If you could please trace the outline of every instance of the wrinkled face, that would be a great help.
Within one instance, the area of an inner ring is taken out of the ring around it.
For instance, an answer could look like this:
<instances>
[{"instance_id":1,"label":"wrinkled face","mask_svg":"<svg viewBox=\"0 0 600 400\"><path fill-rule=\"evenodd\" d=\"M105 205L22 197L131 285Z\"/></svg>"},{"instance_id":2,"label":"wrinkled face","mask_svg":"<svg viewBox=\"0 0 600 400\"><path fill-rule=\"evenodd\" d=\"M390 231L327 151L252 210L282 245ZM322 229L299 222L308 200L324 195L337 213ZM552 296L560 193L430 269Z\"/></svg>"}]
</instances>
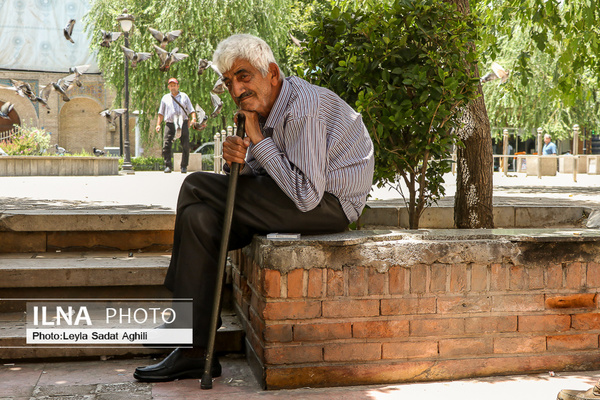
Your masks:
<instances>
[{"instance_id":1,"label":"wrinkled face","mask_svg":"<svg viewBox=\"0 0 600 400\"><path fill-rule=\"evenodd\" d=\"M171 93L171 94L175 95L178 93L179 89L179 84L174 82L172 82L168 84L168 87Z\"/></svg>"},{"instance_id":2,"label":"wrinkled face","mask_svg":"<svg viewBox=\"0 0 600 400\"><path fill-rule=\"evenodd\" d=\"M231 96L238 107L243 110L256 112L264 117L268 116L278 94L276 90L279 76L278 71L278 67L272 63L266 76L263 76L259 70L251 65L246 59L237 59L229 70L223 73L223 81L227 87Z\"/></svg>"},{"instance_id":3,"label":"wrinkled face","mask_svg":"<svg viewBox=\"0 0 600 400\"><path fill-rule=\"evenodd\" d=\"M551 139L550 137L544 137L544 141L546 144L550 143Z\"/></svg>"}]
</instances>

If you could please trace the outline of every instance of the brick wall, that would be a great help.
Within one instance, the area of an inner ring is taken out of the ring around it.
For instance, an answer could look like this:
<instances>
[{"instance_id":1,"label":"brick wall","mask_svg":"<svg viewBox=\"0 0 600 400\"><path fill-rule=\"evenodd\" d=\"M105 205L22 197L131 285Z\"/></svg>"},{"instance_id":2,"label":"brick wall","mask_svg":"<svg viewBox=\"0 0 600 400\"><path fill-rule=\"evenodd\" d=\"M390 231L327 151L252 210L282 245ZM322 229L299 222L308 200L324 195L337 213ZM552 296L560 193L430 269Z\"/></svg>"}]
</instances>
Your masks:
<instances>
[{"instance_id":1,"label":"brick wall","mask_svg":"<svg viewBox=\"0 0 600 400\"><path fill-rule=\"evenodd\" d=\"M235 300L246 330L248 349L259 378L267 388L330 386L447 379L556 370L597 369L600 365L599 339L600 325L596 296L600 282L600 268L596 237L507 237L492 235L488 238L468 234L464 237L435 239L419 236L369 236L362 232L358 240L350 233L290 242L273 242L257 237L251 246L234 254L232 270Z\"/></svg>"}]
</instances>

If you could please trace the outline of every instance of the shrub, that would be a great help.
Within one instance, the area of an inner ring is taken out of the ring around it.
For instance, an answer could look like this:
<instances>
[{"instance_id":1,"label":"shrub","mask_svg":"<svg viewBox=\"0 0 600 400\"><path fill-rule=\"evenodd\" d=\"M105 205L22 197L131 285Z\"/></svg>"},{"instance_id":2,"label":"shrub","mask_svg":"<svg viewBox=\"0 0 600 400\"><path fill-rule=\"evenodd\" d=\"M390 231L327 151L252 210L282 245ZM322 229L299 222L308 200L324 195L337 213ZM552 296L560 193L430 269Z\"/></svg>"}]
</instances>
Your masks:
<instances>
[{"instance_id":1,"label":"shrub","mask_svg":"<svg viewBox=\"0 0 600 400\"><path fill-rule=\"evenodd\" d=\"M24 156L39 155L45 153L49 146L50 142L50 134L48 133L42 128L15 125L16 132L11 138L0 142L0 147L9 155L26 155Z\"/></svg>"}]
</instances>

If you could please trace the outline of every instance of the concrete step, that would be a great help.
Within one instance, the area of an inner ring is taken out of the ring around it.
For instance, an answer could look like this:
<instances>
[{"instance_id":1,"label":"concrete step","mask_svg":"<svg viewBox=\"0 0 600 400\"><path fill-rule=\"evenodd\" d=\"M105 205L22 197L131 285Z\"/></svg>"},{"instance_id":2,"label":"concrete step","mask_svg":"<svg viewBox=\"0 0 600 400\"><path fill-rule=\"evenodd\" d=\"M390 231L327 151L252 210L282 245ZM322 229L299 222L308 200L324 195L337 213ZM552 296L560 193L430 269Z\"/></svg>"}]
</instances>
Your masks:
<instances>
[{"instance_id":1,"label":"concrete step","mask_svg":"<svg viewBox=\"0 0 600 400\"><path fill-rule=\"evenodd\" d=\"M7 253L69 251L144 251L153 252L169 250L172 245L175 214L173 210L151 207L130 206L109 208L89 207L82 209L46 209L42 207L34 209L20 209L0 210L0 253Z\"/></svg>"}]
</instances>

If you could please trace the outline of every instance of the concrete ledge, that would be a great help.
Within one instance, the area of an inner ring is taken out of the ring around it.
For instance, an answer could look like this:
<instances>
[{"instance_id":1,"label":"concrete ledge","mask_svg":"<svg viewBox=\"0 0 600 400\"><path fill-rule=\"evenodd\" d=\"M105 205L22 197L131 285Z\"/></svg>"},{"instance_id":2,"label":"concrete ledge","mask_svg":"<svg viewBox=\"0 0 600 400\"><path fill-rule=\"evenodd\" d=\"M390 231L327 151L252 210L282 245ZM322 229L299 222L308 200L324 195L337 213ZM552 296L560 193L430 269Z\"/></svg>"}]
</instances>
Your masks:
<instances>
[{"instance_id":1,"label":"concrete ledge","mask_svg":"<svg viewBox=\"0 0 600 400\"><path fill-rule=\"evenodd\" d=\"M401 230L356 231L332 235L305 236L298 240L274 241L257 236L249 246L232 254L232 273L236 306L245 329L252 365L257 377L267 389L389 383L468 378L480 376L598 368L600 328L598 297L600 290L600 230L560 229L428 230L411 231Z\"/></svg>"},{"instance_id":2,"label":"concrete ledge","mask_svg":"<svg viewBox=\"0 0 600 400\"><path fill-rule=\"evenodd\" d=\"M44 156L5 156L0 158L0 176L78 176L117 175L119 167L119 158L113 157L66 157Z\"/></svg>"},{"instance_id":3,"label":"concrete ledge","mask_svg":"<svg viewBox=\"0 0 600 400\"><path fill-rule=\"evenodd\" d=\"M578 227L591 211L589 207L575 206L494 206L493 212L494 218L494 223L497 228L547 228L563 226ZM369 229L380 226L403 228L409 229L408 214L406 207L396 205L389 201L370 201L360 220L360 225ZM454 225L454 207L429 207L423 213L418 226L422 229L452 229Z\"/></svg>"}]
</instances>

